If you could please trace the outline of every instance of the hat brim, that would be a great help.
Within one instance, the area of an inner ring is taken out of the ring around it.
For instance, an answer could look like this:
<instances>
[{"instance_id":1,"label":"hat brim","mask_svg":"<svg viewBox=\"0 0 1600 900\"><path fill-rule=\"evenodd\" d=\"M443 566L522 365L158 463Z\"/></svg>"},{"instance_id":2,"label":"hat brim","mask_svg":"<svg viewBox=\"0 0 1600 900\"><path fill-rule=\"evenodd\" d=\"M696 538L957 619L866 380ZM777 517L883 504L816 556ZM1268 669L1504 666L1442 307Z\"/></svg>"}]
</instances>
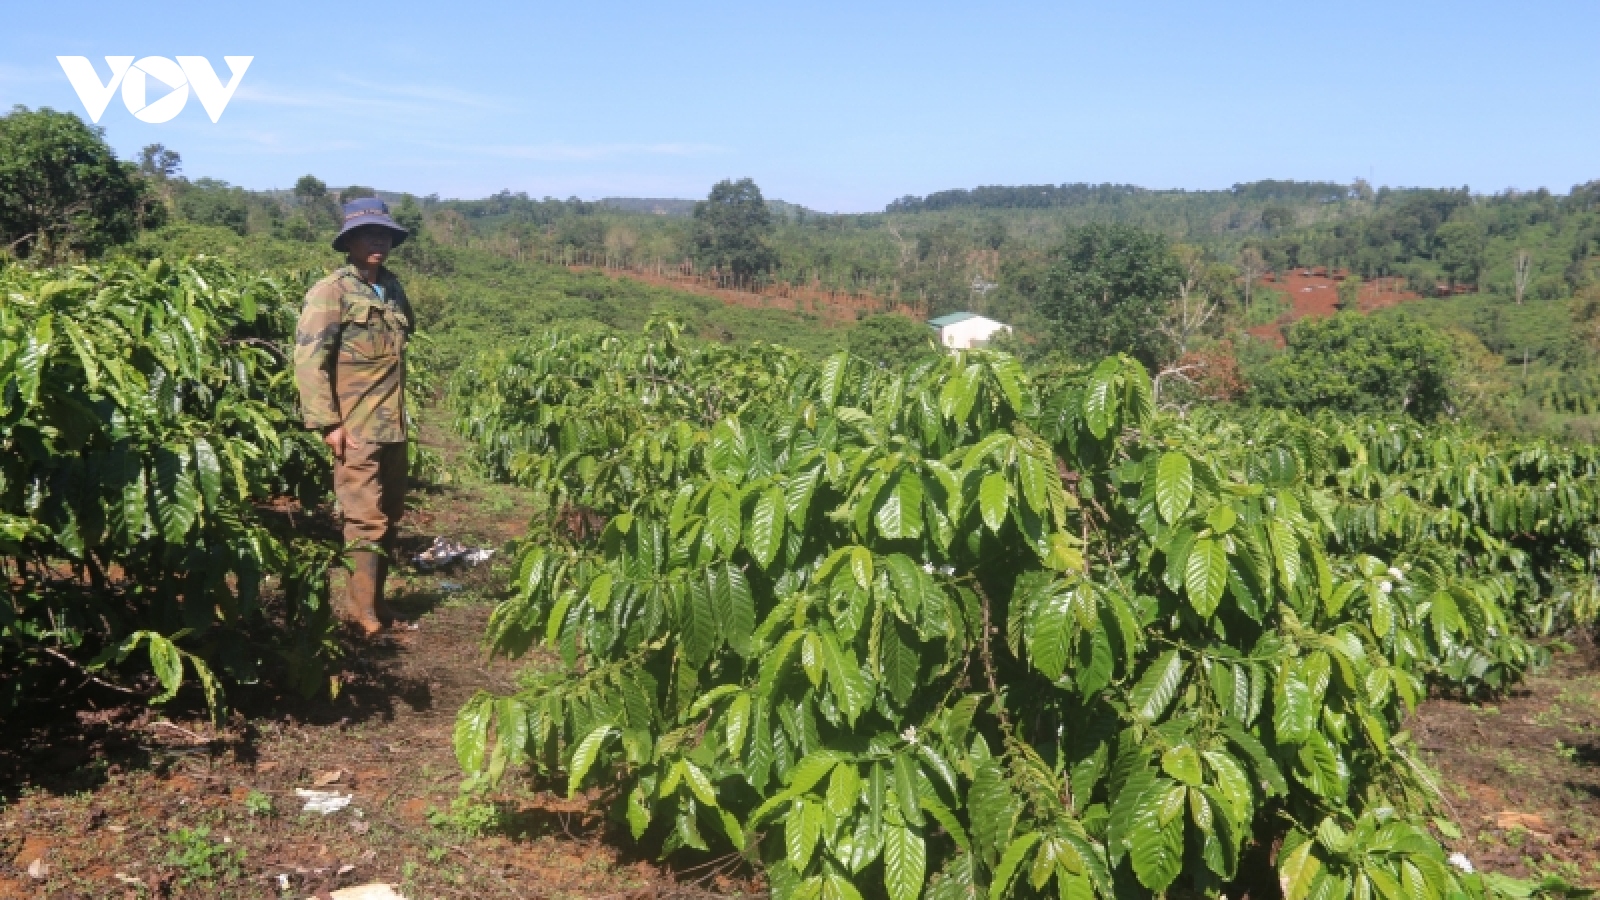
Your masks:
<instances>
[{"instance_id":1,"label":"hat brim","mask_svg":"<svg viewBox=\"0 0 1600 900\"><path fill-rule=\"evenodd\" d=\"M408 230L400 226L387 216L376 215L372 216L364 216L346 223L332 241L333 249L340 252L346 252L348 236L359 229L367 227L381 227L390 230L394 236L392 247L397 247L404 243L409 234Z\"/></svg>"}]
</instances>

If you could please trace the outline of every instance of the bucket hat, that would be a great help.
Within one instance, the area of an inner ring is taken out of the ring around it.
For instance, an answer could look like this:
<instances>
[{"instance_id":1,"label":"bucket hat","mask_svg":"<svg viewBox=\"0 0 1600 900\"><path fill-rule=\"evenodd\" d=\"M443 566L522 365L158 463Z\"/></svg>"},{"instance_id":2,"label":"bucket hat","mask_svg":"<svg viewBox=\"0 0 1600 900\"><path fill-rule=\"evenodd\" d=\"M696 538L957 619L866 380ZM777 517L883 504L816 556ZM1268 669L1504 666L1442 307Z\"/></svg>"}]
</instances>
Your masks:
<instances>
[{"instance_id":1,"label":"bucket hat","mask_svg":"<svg viewBox=\"0 0 1600 900\"><path fill-rule=\"evenodd\" d=\"M343 223L341 229L332 241L332 248L342 252L346 250L346 239L351 232L361 227L373 225L385 227L394 232L393 247L402 244L408 235L408 231L391 218L388 207L380 198L360 198L343 204Z\"/></svg>"}]
</instances>

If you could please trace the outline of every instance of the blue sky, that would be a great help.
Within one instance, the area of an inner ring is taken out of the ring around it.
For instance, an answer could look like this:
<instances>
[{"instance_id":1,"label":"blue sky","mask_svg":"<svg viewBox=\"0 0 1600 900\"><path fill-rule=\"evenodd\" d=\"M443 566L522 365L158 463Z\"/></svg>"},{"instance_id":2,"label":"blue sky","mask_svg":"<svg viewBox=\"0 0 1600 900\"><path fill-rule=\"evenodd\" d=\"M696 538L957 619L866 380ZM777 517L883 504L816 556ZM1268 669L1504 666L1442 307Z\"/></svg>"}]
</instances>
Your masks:
<instances>
[{"instance_id":1,"label":"blue sky","mask_svg":"<svg viewBox=\"0 0 1600 900\"><path fill-rule=\"evenodd\" d=\"M187 175L216 177L251 188L287 187L308 171L335 185L355 183L447 197L476 197L506 188L541 196L701 196L718 178L753 176L767 194L822 210L869 211L900 195L975 185L1112 181L1200 190L1265 178L1348 180L1369 175L1377 184L1559 190L1600 176L1600 70L1594 64L1600 4L1589 2L1177 3L614 3L215 3L9 3L0 37L0 109L19 104L84 112L55 56L88 55L105 77L104 55L206 55L226 80L225 54L256 57L221 121L213 125L195 98L171 123L146 125L114 97L100 122L121 156L157 140L182 153Z\"/></svg>"}]
</instances>

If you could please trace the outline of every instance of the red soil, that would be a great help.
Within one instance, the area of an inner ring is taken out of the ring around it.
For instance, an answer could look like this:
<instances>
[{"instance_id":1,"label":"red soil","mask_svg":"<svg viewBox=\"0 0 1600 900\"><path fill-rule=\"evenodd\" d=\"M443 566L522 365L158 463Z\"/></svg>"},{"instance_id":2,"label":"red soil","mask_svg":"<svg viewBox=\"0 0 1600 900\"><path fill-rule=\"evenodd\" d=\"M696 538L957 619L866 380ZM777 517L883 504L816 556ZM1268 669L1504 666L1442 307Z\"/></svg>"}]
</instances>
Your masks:
<instances>
[{"instance_id":1,"label":"red soil","mask_svg":"<svg viewBox=\"0 0 1600 900\"><path fill-rule=\"evenodd\" d=\"M658 286L667 287L716 299L728 305L757 309L782 309L805 315L815 315L831 326L853 323L863 314L894 312L920 319L926 317L921 311L892 297L827 290L819 286L799 285L783 282L753 288L720 286L725 280L712 276L681 274L672 271L660 272L646 268L616 268L605 266L569 265L569 270L576 272L595 271L614 278L627 278Z\"/></svg>"},{"instance_id":2,"label":"red soil","mask_svg":"<svg viewBox=\"0 0 1600 900\"><path fill-rule=\"evenodd\" d=\"M1337 311L1338 285L1346 277L1344 272L1335 269L1330 276L1323 268L1299 268L1279 275L1267 274L1256 283L1262 288L1285 294L1292 307L1275 322L1248 329L1250 334L1281 345L1283 341L1282 330L1294 321L1306 316L1329 317ZM1363 282L1358 297L1358 311L1369 312L1409 301L1422 299L1420 295L1405 289L1403 278L1384 277Z\"/></svg>"}]
</instances>

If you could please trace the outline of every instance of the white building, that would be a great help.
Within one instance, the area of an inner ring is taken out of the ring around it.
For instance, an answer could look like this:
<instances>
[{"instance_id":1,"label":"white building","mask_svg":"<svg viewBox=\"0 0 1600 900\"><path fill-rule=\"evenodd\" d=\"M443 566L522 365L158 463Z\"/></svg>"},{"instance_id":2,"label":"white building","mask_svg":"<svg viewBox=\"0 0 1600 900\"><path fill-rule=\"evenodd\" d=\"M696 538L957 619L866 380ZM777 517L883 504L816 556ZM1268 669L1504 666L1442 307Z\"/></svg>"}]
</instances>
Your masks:
<instances>
[{"instance_id":1,"label":"white building","mask_svg":"<svg viewBox=\"0 0 1600 900\"><path fill-rule=\"evenodd\" d=\"M951 349L967 349L984 346L997 332L1011 332L1011 326L970 312L961 312L930 319L927 324L937 333L939 344Z\"/></svg>"}]
</instances>

